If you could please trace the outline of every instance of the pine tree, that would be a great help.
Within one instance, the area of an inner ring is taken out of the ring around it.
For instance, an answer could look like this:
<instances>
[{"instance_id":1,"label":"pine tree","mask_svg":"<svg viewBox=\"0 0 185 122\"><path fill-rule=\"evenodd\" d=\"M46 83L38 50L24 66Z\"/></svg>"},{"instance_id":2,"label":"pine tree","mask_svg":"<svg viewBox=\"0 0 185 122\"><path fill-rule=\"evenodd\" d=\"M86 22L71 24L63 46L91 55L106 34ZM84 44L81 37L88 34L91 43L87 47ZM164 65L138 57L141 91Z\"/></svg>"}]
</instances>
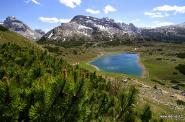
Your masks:
<instances>
[{"instance_id":1,"label":"pine tree","mask_svg":"<svg viewBox=\"0 0 185 122\"><path fill-rule=\"evenodd\" d=\"M145 106L142 114L141 113L141 118L142 122L149 122L150 119L151 121L152 117L152 113L150 109L150 106L146 105L148 106Z\"/></svg>"}]
</instances>

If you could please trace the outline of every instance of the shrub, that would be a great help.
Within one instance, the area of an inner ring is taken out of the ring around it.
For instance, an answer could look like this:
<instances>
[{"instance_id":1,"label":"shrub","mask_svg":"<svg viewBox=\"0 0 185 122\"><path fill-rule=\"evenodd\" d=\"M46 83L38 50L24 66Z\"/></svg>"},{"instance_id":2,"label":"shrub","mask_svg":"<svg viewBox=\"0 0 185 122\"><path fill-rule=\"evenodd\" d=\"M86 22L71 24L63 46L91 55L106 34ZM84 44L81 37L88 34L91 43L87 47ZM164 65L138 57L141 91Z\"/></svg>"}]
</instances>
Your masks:
<instances>
[{"instance_id":1,"label":"shrub","mask_svg":"<svg viewBox=\"0 0 185 122\"><path fill-rule=\"evenodd\" d=\"M178 90L180 89L178 85L172 85L172 88Z\"/></svg>"},{"instance_id":2,"label":"shrub","mask_svg":"<svg viewBox=\"0 0 185 122\"><path fill-rule=\"evenodd\" d=\"M164 85L166 84L158 80L153 79L152 81L153 81L160 84L160 85Z\"/></svg>"},{"instance_id":3,"label":"shrub","mask_svg":"<svg viewBox=\"0 0 185 122\"><path fill-rule=\"evenodd\" d=\"M22 66L24 65L25 61L23 58L19 57L15 59L15 63Z\"/></svg>"},{"instance_id":4,"label":"shrub","mask_svg":"<svg viewBox=\"0 0 185 122\"><path fill-rule=\"evenodd\" d=\"M79 53L75 50L73 50L73 54L76 55Z\"/></svg>"},{"instance_id":5,"label":"shrub","mask_svg":"<svg viewBox=\"0 0 185 122\"><path fill-rule=\"evenodd\" d=\"M156 58L156 60L162 60L162 58Z\"/></svg>"},{"instance_id":6,"label":"shrub","mask_svg":"<svg viewBox=\"0 0 185 122\"><path fill-rule=\"evenodd\" d=\"M46 122L57 121L75 122L80 121L99 121L104 120L111 121L113 120L118 121L131 122L137 119L141 119L139 115L136 115L136 107L138 92L133 86L131 89L125 88L120 87L120 85L114 85L113 82L107 81L103 78L101 76L97 76L96 73L91 73L85 70L79 68L75 68L71 66L64 61L59 57L55 57L52 55L45 53L41 53L42 50L29 49L11 44L5 44L4 46L0 46L0 57L3 61L3 66L0 67L0 78L3 78L5 82L0 82L0 97L5 99L0 99L0 121L42 121ZM148 121L151 117L151 112L149 108L146 108L143 112L142 116L143 120L147 120ZM66 79L63 77L62 72L64 68L68 71L68 75ZM33 53L32 57L28 56ZM5 87L2 85L6 83Z\"/></svg>"},{"instance_id":7,"label":"shrub","mask_svg":"<svg viewBox=\"0 0 185 122\"><path fill-rule=\"evenodd\" d=\"M175 80L171 80L171 83L180 83L180 82Z\"/></svg>"},{"instance_id":8,"label":"shrub","mask_svg":"<svg viewBox=\"0 0 185 122\"><path fill-rule=\"evenodd\" d=\"M173 75L177 75L178 73L177 72L173 72Z\"/></svg>"},{"instance_id":9,"label":"shrub","mask_svg":"<svg viewBox=\"0 0 185 122\"><path fill-rule=\"evenodd\" d=\"M176 101L178 105L185 105L185 102L181 100L178 100Z\"/></svg>"},{"instance_id":10,"label":"shrub","mask_svg":"<svg viewBox=\"0 0 185 122\"><path fill-rule=\"evenodd\" d=\"M1 80L4 76L5 72L3 69L0 69L0 78Z\"/></svg>"},{"instance_id":11,"label":"shrub","mask_svg":"<svg viewBox=\"0 0 185 122\"><path fill-rule=\"evenodd\" d=\"M185 64L179 64L179 65L175 67L178 71L185 75Z\"/></svg>"},{"instance_id":12,"label":"shrub","mask_svg":"<svg viewBox=\"0 0 185 122\"><path fill-rule=\"evenodd\" d=\"M152 113L149 106L145 106L145 107L142 114L141 113L141 118L142 122L149 122L152 117Z\"/></svg>"},{"instance_id":13,"label":"shrub","mask_svg":"<svg viewBox=\"0 0 185 122\"><path fill-rule=\"evenodd\" d=\"M178 53L176 54L178 58L185 58L185 53Z\"/></svg>"}]
</instances>

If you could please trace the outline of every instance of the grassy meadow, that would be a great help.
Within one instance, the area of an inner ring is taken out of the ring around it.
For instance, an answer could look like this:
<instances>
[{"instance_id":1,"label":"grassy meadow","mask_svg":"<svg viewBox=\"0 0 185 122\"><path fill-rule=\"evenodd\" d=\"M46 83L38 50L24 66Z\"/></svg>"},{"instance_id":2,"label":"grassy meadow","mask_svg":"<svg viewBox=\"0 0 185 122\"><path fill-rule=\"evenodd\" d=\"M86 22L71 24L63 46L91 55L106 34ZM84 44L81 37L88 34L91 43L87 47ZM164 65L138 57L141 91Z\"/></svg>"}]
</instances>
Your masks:
<instances>
[{"instance_id":1,"label":"grassy meadow","mask_svg":"<svg viewBox=\"0 0 185 122\"><path fill-rule=\"evenodd\" d=\"M185 75L178 71L176 67L180 64L185 64L185 58L181 57L177 57L179 53L185 53L185 44L156 43L149 43L151 44L145 43L147 44L143 44L136 46L123 46L103 48L104 47L90 48L64 48L54 45L42 45L47 49L54 54L58 56L61 56L72 65L79 64L79 67L85 69L89 70L91 72L96 72L96 74L104 77L109 80L113 79L114 83L122 81L122 79L128 79L128 82L122 84L126 87L131 85L135 85L139 89L140 93L140 100L138 103L138 107L139 105L142 109L145 104L149 104L154 112L154 116L157 118L162 118L166 121L171 122L175 121L180 122L185 120L181 119L184 118L185 112L184 113L185 108L177 102L179 99L185 102L185 98L180 96L181 91L185 90ZM119 53L123 53L126 52L132 52L140 54L140 58L141 62L145 69L145 77L140 78L138 77L124 74L112 73L99 70L88 63L100 56ZM180 115L184 116L180 119L170 118L164 118L165 115L174 116L174 117Z\"/></svg>"}]
</instances>

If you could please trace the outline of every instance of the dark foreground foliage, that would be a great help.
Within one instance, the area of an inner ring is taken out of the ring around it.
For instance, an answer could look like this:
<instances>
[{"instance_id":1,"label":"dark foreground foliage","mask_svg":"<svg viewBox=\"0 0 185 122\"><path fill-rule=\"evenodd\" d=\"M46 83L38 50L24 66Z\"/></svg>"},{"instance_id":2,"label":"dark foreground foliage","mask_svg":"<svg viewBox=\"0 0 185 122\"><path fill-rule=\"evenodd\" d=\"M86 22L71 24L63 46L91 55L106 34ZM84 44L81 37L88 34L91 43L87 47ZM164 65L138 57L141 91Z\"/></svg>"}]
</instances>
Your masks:
<instances>
[{"instance_id":1,"label":"dark foreground foliage","mask_svg":"<svg viewBox=\"0 0 185 122\"><path fill-rule=\"evenodd\" d=\"M185 58L185 53L178 53L176 54L178 58Z\"/></svg>"},{"instance_id":2,"label":"dark foreground foliage","mask_svg":"<svg viewBox=\"0 0 185 122\"><path fill-rule=\"evenodd\" d=\"M41 121L46 122L63 121L67 122L84 121L117 121L132 122L138 120L148 121L151 117L151 112L147 107L142 114L135 111L136 107L136 99L137 91L134 87L126 90L118 84L107 81L101 77L96 75L96 73L90 73L77 67L73 68L60 58L56 58L44 51L26 48L13 44L6 44L0 45L0 115L0 121ZM146 115L147 119L144 119Z\"/></svg>"},{"instance_id":3,"label":"dark foreground foliage","mask_svg":"<svg viewBox=\"0 0 185 122\"><path fill-rule=\"evenodd\" d=\"M180 65L176 66L176 69L180 72L185 75L185 64L178 64Z\"/></svg>"},{"instance_id":4,"label":"dark foreground foliage","mask_svg":"<svg viewBox=\"0 0 185 122\"><path fill-rule=\"evenodd\" d=\"M8 29L1 25L0 26L0 31L8 31Z\"/></svg>"}]
</instances>

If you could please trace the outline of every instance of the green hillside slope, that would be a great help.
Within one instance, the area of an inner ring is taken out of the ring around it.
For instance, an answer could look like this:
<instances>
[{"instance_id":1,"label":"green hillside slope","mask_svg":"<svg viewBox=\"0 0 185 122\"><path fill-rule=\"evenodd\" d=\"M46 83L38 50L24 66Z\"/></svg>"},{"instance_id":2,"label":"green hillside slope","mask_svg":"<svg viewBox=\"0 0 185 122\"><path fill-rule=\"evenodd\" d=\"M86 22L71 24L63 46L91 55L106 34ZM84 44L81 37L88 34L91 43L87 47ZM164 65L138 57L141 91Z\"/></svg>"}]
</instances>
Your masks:
<instances>
[{"instance_id":1,"label":"green hillside slope","mask_svg":"<svg viewBox=\"0 0 185 122\"><path fill-rule=\"evenodd\" d=\"M20 35L19 35L16 33L12 31L7 31L9 30L0 25L0 44L9 43L7 42L14 43L15 43L20 46L24 47L33 48L33 47L36 48L36 47L38 48L39 46L35 44L35 43L30 40L29 40L26 38Z\"/></svg>"},{"instance_id":2,"label":"green hillside slope","mask_svg":"<svg viewBox=\"0 0 185 122\"><path fill-rule=\"evenodd\" d=\"M60 121L72 122L79 121L122 121L126 122L139 121L143 121L147 122L151 117L151 112L149 107L146 107L143 111L139 112L136 111L136 104L137 91L134 87L127 89L123 88L121 84L108 81L99 76L96 76L96 73L90 73L85 70L70 66L62 58L57 58L37 46L37 45L22 37L1 27L0 34L0 99L0 121L49 121L49 122Z\"/></svg>"}]
</instances>

